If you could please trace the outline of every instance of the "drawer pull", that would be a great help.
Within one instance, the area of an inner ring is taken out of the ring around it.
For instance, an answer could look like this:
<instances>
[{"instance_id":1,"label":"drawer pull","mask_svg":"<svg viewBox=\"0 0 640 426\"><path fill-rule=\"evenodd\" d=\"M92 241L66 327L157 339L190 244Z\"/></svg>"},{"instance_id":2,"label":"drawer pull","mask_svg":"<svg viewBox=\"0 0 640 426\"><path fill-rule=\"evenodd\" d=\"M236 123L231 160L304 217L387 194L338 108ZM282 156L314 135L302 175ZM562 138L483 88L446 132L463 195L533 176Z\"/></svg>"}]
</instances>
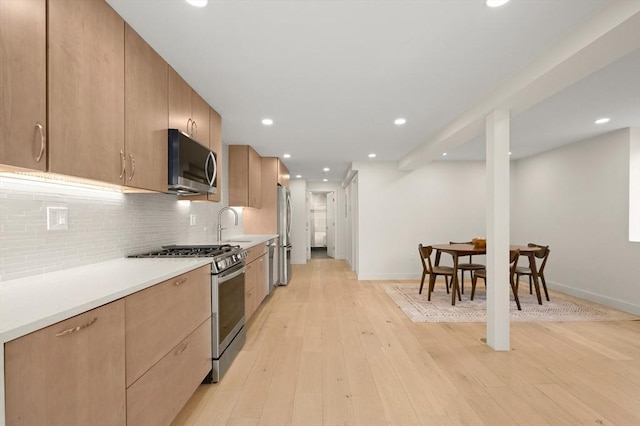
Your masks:
<instances>
[{"instance_id":1,"label":"drawer pull","mask_svg":"<svg viewBox=\"0 0 640 426\"><path fill-rule=\"evenodd\" d=\"M74 333L82 330L89 327L94 324L97 320L99 318L95 317L86 323L76 327L70 328L57 333L56 333L55 337L60 337Z\"/></svg>"},{"instance_id":2,"label":"drawer pull","mask_svg":"<svg viewBox=\"0 0 640 426\"><path fill-rule=\"evenodd\" d=\"M174 282L174 285L179 286L183 284L187 281L187 278L184 278L180 280Z\"/></svg>"},{"instance_id":3,"label":"drawer pull","mask_svg":"<svg viewBox=\"0 0 640 426\"><path fill-rule=\"evenodd\" d=\"M184 342L184 344L173 354L178 355L179 355L186 350L188 346L188 342Z\"/></svg>"}]
</instances>

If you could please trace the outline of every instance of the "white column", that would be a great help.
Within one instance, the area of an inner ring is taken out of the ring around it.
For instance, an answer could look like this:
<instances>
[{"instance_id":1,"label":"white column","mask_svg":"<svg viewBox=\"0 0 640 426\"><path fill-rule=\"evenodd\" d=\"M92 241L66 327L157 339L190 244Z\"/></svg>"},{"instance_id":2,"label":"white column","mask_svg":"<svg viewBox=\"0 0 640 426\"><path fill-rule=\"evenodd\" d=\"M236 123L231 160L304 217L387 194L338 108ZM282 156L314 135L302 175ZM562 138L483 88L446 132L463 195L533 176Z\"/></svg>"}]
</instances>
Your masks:
<instances>
[{"instance_id":1,"label":"white column","mask_svg":"<svg viewBox=\"0 0 640 426\"><path fill-rule=\"evenodd\" d=\"M509 311L510 307L509 262L509 237L510 233L509 192L509 110L495 110L486 117L486 161L487 183L487 253L486 258L487 280L487 344L497 351L508 351L510 347L510 322Z\"/></svg>"}]
</instances>

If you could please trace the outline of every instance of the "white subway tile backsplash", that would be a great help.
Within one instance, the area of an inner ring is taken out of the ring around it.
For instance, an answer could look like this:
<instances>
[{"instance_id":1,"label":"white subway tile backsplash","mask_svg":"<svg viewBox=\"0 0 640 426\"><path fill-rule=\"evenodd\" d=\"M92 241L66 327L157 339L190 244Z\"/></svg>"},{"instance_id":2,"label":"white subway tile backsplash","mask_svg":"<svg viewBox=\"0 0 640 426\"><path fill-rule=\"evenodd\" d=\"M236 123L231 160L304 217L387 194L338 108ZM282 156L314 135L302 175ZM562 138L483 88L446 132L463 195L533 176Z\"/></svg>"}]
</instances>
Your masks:
<instances>
[{"instance_id":1,"label":"white subway tile backsplash","mask_svg":"<svg viewBox=\"0 0 640 426\"><path fill-rule=\"evenodd\" d=\"M205 202L181 202L172 194L124 194L117 192L79 188L52 183L35 182L0 176L0 281L4 281L104 261L158 248L163 245L176 244L200 244L216 240L216 225L218 212L224 204ZM47 231L46 206L63 206L68 208L68 230ZM232 219L224 216L225 236L242 233L242 222L234 228ZM189 214L195 214L197 218L196 225L190 226Z\"/></svg>"}]
</instances>

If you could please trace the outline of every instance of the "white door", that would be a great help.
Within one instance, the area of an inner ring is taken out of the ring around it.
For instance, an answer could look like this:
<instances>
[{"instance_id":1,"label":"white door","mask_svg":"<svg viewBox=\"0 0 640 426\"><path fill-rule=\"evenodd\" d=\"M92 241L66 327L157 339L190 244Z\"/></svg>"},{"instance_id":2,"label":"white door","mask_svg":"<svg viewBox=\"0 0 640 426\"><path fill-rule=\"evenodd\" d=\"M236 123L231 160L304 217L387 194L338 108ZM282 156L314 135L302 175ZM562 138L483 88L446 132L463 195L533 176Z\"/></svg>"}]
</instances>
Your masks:
<instances>
[{"instance_id":1,"label":"white door","mask_svg":"<svg viewBox=\"0 0 640 426\"><path fill-rule=\"evenodd\" d=\"M326 195L327 199L326 206L326 234L327 256L335 259L335 192L331 192Z\"/></svg>"}]
</instances>

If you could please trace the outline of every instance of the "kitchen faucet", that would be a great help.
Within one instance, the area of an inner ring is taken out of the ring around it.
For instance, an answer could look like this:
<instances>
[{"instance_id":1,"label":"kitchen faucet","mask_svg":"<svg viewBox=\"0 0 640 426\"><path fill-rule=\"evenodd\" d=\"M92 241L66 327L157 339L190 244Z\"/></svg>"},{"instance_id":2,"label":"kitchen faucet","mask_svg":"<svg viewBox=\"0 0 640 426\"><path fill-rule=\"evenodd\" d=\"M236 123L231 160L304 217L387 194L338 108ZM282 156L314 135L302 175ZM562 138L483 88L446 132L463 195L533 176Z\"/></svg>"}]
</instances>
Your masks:
<instances>
[{"instance_id":1,"label":"kitchen faucet","mask_svg":"<svg viewBox=\"0 0 640 426\"><path fill-rule=\"evenodd\" d=\"M223 212L228 210L233 212L235 217L234 220L234 225L237 226L238 224L239 216L237 212L237 211L230 207L226 206L220 210L218 214L217 231L217 239L219 242L222 241L222 230L227 228L223 228L221 223L221 219Z\"/></svg>"}]
</instances>

